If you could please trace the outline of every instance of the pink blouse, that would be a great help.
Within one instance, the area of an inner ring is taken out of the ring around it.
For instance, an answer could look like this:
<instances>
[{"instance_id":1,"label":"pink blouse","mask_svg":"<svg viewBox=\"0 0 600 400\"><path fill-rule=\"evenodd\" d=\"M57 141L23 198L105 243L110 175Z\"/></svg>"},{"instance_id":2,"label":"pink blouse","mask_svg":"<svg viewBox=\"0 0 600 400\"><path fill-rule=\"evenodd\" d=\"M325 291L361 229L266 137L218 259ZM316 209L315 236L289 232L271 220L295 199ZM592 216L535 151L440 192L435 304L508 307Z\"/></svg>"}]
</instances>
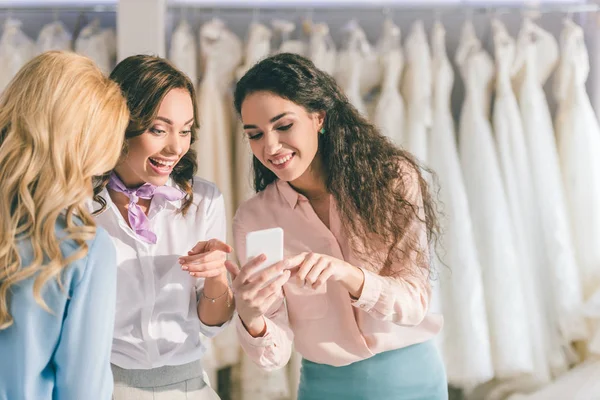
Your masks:
<instances>
[{"instance_id":1,"label":"pink blouse","mask_svg":"<svg viewBox=\"0 0 600 400\"><path fill-rule=\"evenodd\" d=\"M351 251L349 240L344 234L334 200L330 201L330 230L325 226L314 211L307 198L297 192L287 182L277 181L239 207L234 220L233 229L235 246L243 266L246 262L245 247L246 233L256 230L279 227L284 229L285 257L305 252L311 252L329 255L345 261L362 269L365 279L361 296L354 302L348 292L341 284L331 281L321 291L299 286L293 276L283 287L285 298L273 305L265 315L267 328L264 336L254 338L246 331L240 319L236 318L237 331L242 346L250 358L262 368L268 370L280 368L286 365L290 357L293 342L296 350L305 358L313 362L335 366L343 366L365 359L382 352L396 349L427 341L432 338L441 330L444 321L440 315L428 314L431 289L426 274L413 273L410 277L383 277L361 266L361 260ZM424 249L428 248L424 224L417 220L410 228L418 231ZM415 180L415 189L411 200L420 200L420 192Z\"/></svg>"}]
</instances>

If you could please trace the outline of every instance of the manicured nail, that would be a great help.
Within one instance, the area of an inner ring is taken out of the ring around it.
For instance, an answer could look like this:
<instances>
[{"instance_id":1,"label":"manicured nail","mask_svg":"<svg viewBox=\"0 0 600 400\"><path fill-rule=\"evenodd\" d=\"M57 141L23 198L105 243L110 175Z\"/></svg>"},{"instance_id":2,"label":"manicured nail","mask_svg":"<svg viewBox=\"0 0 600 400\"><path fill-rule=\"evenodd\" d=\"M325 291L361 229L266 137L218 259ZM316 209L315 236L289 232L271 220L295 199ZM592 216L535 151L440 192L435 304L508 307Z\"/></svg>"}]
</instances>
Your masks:
<instances>
[{"instance_id":1,"label":"manicured nail","mask_svg":"<svg viewBox=\"0 0 600 400\"><path fill-rule=\"evenodd\" d=\"M182 266L182 270L187 271L188 269L188 267L184 265Z\"/></svg>"}]
</instances>

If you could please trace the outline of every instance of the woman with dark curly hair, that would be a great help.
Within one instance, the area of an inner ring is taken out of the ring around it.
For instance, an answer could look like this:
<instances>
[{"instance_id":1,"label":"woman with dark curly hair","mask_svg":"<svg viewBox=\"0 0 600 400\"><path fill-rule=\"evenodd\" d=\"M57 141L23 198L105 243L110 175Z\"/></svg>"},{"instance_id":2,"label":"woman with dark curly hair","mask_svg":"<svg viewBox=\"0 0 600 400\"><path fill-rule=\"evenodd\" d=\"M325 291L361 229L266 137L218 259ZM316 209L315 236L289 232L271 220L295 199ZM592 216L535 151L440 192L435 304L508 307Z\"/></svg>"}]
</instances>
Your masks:
<instances>
[{"instance_id":1,"label":"woman with dark curly hair","mask_svg":"<svg viewBox=\"0 0 600 400\"><path fill-rule=\"evenodd\" d=\"M292 343L303 357L298 400L403 399L446 399L448 395L443 363L431 339L441 330L441 316L428 314L431 293L429 247L436 237L438 228L432 199L420 167L411 155L393 145L352 106L331 77L299 55L279 54L259 62L239 81L235 93L235 104L254 155L254 179L257 195L241 205L234 220L235 245L245 266L241 269L229 262L225 264L234 277L233 285L239 317L236 322L241 343L247 354L263 369L281 368L289 361ZM264 255L248 260L244 253L247 232L281 226L285 233L285 261L263 268Z\"/></svg>"},{"instance_id":2,"label":"woman with dark curly hair","mask_svg":"<svg viewBox=\"0 0 600 400\"><path fill-rule=\"evenodd\" d=\"M119 161L113 170L98 178L95 185L96 223L108 231L117 249L118 278L116 315L111 360L115 386L113 399L171 399L183 397L188 399L211 400L219 398L204 379L201 359L206 349L200 335L213 337L233 315L234 306L224 262L230 247L223 242L226 236L225 200L214 184L195 177L196 155L191 146L196 139L198 124L194 88L188 77L164 59L146 55L137 55L126 58L117 65L109 77L120 86L131 115Z\"/></svg>"}]
</instances>

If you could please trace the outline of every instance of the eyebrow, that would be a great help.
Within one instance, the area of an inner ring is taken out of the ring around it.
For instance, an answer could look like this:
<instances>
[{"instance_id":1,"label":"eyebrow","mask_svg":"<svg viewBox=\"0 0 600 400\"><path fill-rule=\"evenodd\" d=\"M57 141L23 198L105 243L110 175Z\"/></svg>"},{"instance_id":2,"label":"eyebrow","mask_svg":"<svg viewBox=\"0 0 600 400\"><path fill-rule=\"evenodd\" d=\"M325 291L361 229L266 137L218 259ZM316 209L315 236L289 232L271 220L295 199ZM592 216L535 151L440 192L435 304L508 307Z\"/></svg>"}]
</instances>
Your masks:
<instances>
[{"instance_id":1,"label":"eyebrow","mask_svg":"<svg viewBox=\"0 0 600 400\"><path fill-rule=\"evenodd\" d=\"M289 114L295 114L291 112L284 112L270 119L269 123L273 123L277 121L285 116ZM243 129L255 129L259 128L255 125L250 124L248 125L243 125Z\"/></svg>"},{"instance_id":2,"label":"eyebrow","mask_svg":"<svg viewBox=\"0 0 600 400\"><path fill-rule=\"evenodd\" d=\"M165 117L157 116L156 119L159 120L160 120L170 125L173 125L173 122L169 119ZM192 118L183 125L187 125L193 122L194 120L194 118Z\"/></svg>"}]
</instances>

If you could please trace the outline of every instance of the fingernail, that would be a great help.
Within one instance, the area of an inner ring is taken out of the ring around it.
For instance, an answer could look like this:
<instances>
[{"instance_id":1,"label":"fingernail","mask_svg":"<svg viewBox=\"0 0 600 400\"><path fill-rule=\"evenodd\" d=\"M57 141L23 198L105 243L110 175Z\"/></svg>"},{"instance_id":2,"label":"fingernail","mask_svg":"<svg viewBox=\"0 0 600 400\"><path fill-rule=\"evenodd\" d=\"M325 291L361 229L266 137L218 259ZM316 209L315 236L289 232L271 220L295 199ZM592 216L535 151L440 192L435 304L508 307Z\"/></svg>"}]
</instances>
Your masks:
<instances>
[{"instance_id":1,"label":"fingernail","mask_svg":"<svg viewBox=\"0 0 600 400\"><path fill-rule=\"evenodd\" d=\"M193 272L188 273L192 276L195 276L195 273Z\"/></svg>"},{"instance_id":2,"label":"fingernail","mask_svg":"<svg viewBox=\"0 0 600 400\"><path fill-rule=\"evenodd\" d=\"M183 267L182 265L182 270L187 271L188 269L188 267L184 265Z\"/></svg>"}]
</instances>

